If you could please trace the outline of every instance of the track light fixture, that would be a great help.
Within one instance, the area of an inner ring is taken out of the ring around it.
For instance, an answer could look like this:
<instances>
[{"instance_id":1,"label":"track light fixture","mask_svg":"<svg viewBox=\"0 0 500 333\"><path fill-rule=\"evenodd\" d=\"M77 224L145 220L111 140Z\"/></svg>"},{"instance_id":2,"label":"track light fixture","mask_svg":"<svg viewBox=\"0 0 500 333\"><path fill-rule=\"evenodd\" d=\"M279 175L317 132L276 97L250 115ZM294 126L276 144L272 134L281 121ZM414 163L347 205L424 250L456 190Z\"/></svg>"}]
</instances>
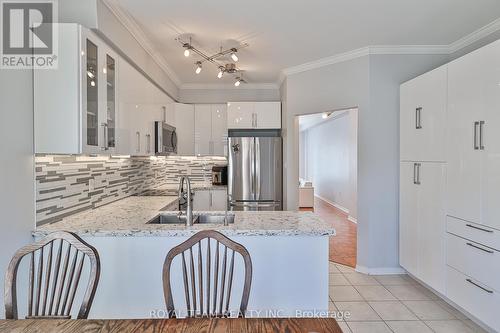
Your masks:
<instances>
[{"instance_id":1,"label":"track light fixture","mask_svg":"<svg viewBox=\"0 0 500 333\"><path fill-rule=\"evenodd\" d=\"M235 80L234 86L239 87L241 83L245 83L247 82L243 79L242 75L238 77L236 77L236 82Z\"/></svg>"},{"instance_id":2,"label":"track light fixture","mask_svg":"<svg viewBox=\"0 0 500 333\"><path fill-rule=\"evenodd\" d=\"M236 53L242 48L247 47L248 43L242 43L237 47L230 48L225 50L221 47L219 52L212 55L208 55L192 45L191 37L189 38L189 42L185 41L180 37L175 39L181 44L184 49L184 56L189 57L193 53L203 59L195 62L196 67L195 72L197 74L201 73L203 61L210 62L218 67L217 77L220 79L225 75L232 75L236 77L235 87L238 86L242 83L247 83L240 77L235 76L241 72L234 62L237 62L239 59ZM228 63L222 62L220 60L226 59L228 55L232 61Z\"/></svg>"},{"instance_id":3,"label":"track light fixture","mask_svg":"<svg viewBox=\"0 0 500 333\"><path fill-rule=\"evenodd\" d=\"M236 48L232 48L231 51L232 51L231 53L231 57L234 62L237 62L239 59L237 55L236 54L237 50Z\"/></svg>"},{"instance_id":4,"label":"track light fixture","mask_svg":"<svg viewBox=\"0 0 500 333\"><path fill-rule=\"evenodd\" d=\"M224 71L224 67L222 66L219 67L219 71L217 75L217 76L219 79L223 77Z\"/></svg>"}]
</instances>

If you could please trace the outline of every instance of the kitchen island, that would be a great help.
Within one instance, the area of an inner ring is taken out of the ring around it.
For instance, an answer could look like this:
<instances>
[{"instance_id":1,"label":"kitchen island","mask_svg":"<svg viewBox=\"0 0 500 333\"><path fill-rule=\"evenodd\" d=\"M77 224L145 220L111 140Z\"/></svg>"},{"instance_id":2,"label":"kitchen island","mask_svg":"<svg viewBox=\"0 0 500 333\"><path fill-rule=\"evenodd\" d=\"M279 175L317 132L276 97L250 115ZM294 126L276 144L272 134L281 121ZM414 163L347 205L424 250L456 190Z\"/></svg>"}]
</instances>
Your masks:
<instances>
[{"instance_id":1,"label":"kitchen island","mask_svg":"<svg viewBox=\"0 0 500 333\"><path fill-rule=\"evenodd\" d=\"M222 224L196 224L190 227L177 224L147 224L163 211L176 210L177 196L132 196L96 209L79 213L52 224L40 226L34 232L35 237L42 237L53 231L64 230L76 233L98 250L101 260L101 278L90 316L92 318L144 318L164 316L165 303L163 298L162 271L164 260L168 251L199 231L209 229L218 231L246 247L252 257L253 277L247 316L260 317L278 316L282 317L310 315L313 311L328 311L328 237L335 234L333 227L311 212L229 212L234 218L234 222L226 226ZM172 276L174 287L174 299L183 299L182 273L179 266ZM237 260L235 264L234 281L237 286L243 273L241 262ZM195 216L201 213L221 215L225 212L194 212ZM239 299L237 287L231 299L235 301Z\"/></svg>"}]
</instances>

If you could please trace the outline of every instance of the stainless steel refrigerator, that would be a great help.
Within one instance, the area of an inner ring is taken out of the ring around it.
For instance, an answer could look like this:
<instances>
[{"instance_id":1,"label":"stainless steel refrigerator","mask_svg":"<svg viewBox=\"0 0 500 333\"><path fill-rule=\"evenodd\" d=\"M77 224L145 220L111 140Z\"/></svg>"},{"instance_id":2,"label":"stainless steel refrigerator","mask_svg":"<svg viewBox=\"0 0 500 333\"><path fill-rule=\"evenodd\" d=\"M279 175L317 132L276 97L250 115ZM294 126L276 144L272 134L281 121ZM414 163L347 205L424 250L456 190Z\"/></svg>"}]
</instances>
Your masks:
<instances>
[{"instance_id":1,"label":"stainless steel refrigerator","mask_svg":"<svg viewBox=\"0 0 500 333\"><path fill-rule=\"evenodd\" d=\"M254 131L235 133L230 131L228 141L229 148L228 167L228 206L230 210L259 211L282 210L282 140L280 135L280 131Z\"/></svg>"}]
</instances>

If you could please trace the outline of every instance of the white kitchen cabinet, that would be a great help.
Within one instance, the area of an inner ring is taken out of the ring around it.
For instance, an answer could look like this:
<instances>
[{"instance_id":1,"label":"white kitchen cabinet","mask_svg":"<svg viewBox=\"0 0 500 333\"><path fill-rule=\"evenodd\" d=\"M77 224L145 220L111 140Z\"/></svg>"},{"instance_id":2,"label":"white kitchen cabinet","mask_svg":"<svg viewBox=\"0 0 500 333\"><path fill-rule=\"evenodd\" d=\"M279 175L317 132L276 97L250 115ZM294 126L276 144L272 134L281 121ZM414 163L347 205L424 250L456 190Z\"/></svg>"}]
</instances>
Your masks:
<instances>
[{"instance_id":1,"label":"white kitchen cabinet","mask_svg":"<svg viewBox=\"0 0 500 333\"><path fill-rule=\"evenodd\" d=\"M228 152L227 145L228 130L227 123L227 106L224 104L213 104L211 112L212 118L212 155L217 156L227 156Z\"/></svg>"},{"instance_id":2,"label":"white kitchen cabinet","mask_svg":"<svg viewBox=\"0 0 500 333\"><path fill-rule=\"evenodd\" d=\"M233 129L281 129L281 102L229 102L227 105L227 120L228 128Z\"/></svg>"},{"instance_id":3,"label":"white kitchen cabinet","mask_svg":"<svg viewBox=\"0 0 500 333\"><path fill-rule=\"evenodd\" d=\"M419 188L415 183L415 163L411 162L401 162L400 167L400 210L399 214L400 226L400 265L408 271L413 274L418 274L418 234Z\"/></svg>"},{"instance_id":4,"label":"white kitchen cabinet","mask_svg":"<svg viewBox=\"0 0 500 333\"><path fill-rule=\"evenodd\" d=\"M227 190L214 189L212 190L196 190L193 201L193 211L225 211L227 206Z\"/></svg>"},{"instance_id":5,"label":"white kitchen cabinet","mask_svg":"<svg viewBox=\"0 0 500 333\"><path fill-rule=\"evenodd\" d=\"M243 129L254 128L254 102L228 102L227 105L227 120L229 129Z\"/></svg>"},{"instance_id":6,"label":"white kitchen cabinet","mask_svg":"<svg viewBox=\"0 0 500 333\"><path fill-rule=\"evenodd\" d=\"M227 156L227 118L226 105L222 104L195 104L195 155L218 156Z\"/></svg>"},{"instance_id":7,"label":"white kitchen cabinet","mask_svg":"<svg viewBox=\"0 0 500 333\"><path fill-rule=\"evenodd\" d=\"M447 185L447 196L448 214L461 219L500 229L500 208L498 204L500 197L500 119L499 111L500 107L500 42L495 42L454 61L449 64L449 82L448 86L449 104L449 123L447 145L447 158L449 166L449 171Z\"/></svg>"},{"instance_id":8,"label":"white kitchen cabinet","mask_svg":"<svg viewBox=\"0 0 500 333\"><path fill-rule=\"evenodd\" d=\"M212 109L210 104L197 104L194 106L195 112L195 123L194 125L195 129L194 133L195 137L195 155L211 155L212 149L212 116L211 111Z\"/></svg>"},{"instance_id":9,"label":"white kitchen cabinet","mask_svg":"<svg viewBox=\"0 0 500 333\"><path fill-rule=\"evenodd\" d=\"M193 211L210 211L210 199L211 191L209 190L196 190L194 194L193 201Z\"/></svg>"},{"instance_id":10,"label":"white kitchen cabinet","mask_svg":"<svg viewBox=\"0 0 500 333\"><path fill-rule=\"evenodd\" d=\"M400 264L409 272L427 283L431 287L440 292L445 292L445 216L444 203L446 167L444 163L418 162L401 162L400 173L401 177L400 182L401 186L400 205Z\"/></svg>"},{"instance_id":11,"label":"white kitchen cabinet","mask_svg":"<svg viewBox=\"0 0 500 333\"><path fill-rule=\"evenodd\" d=\"M264 129L277 129L281 128L281 102L255 102L254 106L255 122L255 128Z\"/></svg>"},{"instance_id":12,"label":"white kitchen cabinet","mask_svg":"<svg viewBox=\"0 0 500 333\"><path fill-rule=\"evenodd\" d=\"M218 211L225 211L227 208L227 190L223 189L215 189L210 191L212 196L211 199L211 210Z\"/></svg>"},{"instance_id":13,"label":"white kitchen cabinet","mask_svg":"<svg viewBox=\"0 0 500 333\"><path fill-rule=\"evenodd\" d=\"M445 161L445 145L446 139L445 135L447 102L447 66L443 66L431 71L401 85L400 94L400 159L403 161Z\"/></svg>"},{"instance_id":14,"label":"white kitchen cabinet","mask_svg":"<svg viewBox=\"0 0 500 333\"><path fill-rule=\"evenodd\" d=\"M154 149L154 121L163 121L165 116L165 105L171 100L130 64L124 62L120 69L120 77L124 80L120 86L120 107L121 111L120 140L119 150L120 154L144 156L151 156L155 154Z\"/></svg>"},{"instance_id":15,"label":"white kitchen cabinet","mask_svg":"<svg viewBox=\"0 0 500 333\"><path fill-rule=\"evenodd\" d=\"M119 118L117 86L118 81L119 63L118 56L99 37L89 30L75 24L58 24L58 41L59 47L58 68L51 70L34 70L34 111L35 153L88 154L109 154L116 153Z\"/></svg>"},{"instance_id":16,"label":"white kitchen cabinet","mask_svg":"<svg viewBox=\"0 0 500 333\"><path fill-rule=\"evenodd\" d=\"M191 156L195 155L195 112L194 105L190 104L176 103L172 103L167 105L165 113L165 118L168 124L176 127L177 141L177 155L182 155ZM173 121L169 120L173 118Z\"/></svg>"}]
</instances>

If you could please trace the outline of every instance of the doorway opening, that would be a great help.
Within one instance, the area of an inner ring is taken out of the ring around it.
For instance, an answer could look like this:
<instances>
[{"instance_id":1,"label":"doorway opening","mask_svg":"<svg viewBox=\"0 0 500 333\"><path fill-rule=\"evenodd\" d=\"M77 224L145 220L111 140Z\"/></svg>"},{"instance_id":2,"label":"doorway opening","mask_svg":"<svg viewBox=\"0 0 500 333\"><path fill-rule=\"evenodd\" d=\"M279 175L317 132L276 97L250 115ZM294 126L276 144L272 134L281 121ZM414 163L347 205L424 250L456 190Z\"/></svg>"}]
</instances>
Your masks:
<instances>
[{"instance_id":1,"label":"doorway opening","mask_svg":"<svg viewBox=\"0 0 500 333\"><path fill-rule=\"evenodd\" d=\"M336 236L330 237L329 260L352 267L356 267L357 245L357 155L358 109L354 108L298 116L299 130L299 206L302 211L313 211L326 221L332 223L337 232Z\"/></svg>"}]
</instances>

